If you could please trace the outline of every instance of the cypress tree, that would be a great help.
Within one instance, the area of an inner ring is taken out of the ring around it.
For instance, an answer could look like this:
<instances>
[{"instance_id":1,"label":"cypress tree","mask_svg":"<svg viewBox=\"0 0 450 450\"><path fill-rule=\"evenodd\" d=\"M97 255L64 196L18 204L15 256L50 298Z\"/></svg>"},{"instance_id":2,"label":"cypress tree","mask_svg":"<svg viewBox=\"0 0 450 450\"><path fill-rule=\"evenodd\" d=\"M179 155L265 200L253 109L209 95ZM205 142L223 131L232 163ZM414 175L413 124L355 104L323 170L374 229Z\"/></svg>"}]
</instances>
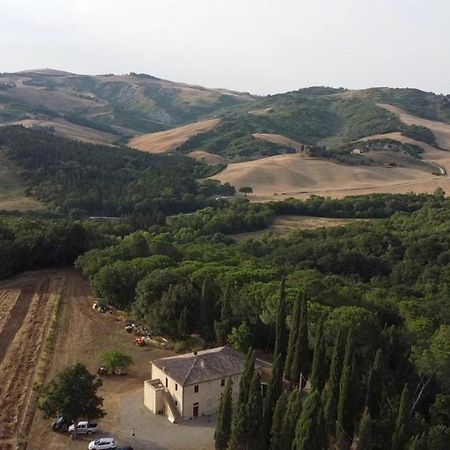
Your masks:
<instances>
[{"instance_id":1,"label":"cypress tree","mask_svg":"<svg viewBox=\"0 0 450 450\"><path fill-rule=\"evenodd\" d=\"M292 448L294 450L325 450L327 447L327 441L320 394L315 390L308 398L305 403L301 416L297 424L295 434L295 439Z\"/></svg>"},{"instance_id":2,"label":"cypress tree","mask_svg":"<svg viewBox=\"0 0 450 450\"><path fill-rule=\"evenodd\" d=\"M276 321L275 341L274 354L274 358L276 358L278 354L282 354L281 366L283 372L286 355L287 340L286 317L286 303L285 280L284 275L281 281L277 312Z\"/></svg>"},{"instance_id":3,"label":"cypress tree","mask_svg":"<svg viewBox=\"0 0 450 450\"><path fill-rule=\"evenodd\" d=\"M282 391L282 355L279 353L275 360L269 382L265 401L262 434L263 432L263 448L268 448L270 443L270 434L272 427L272 421L275 407Z\"/></svg>"},{"instance_id":4,"label":"cypress tree","mask_svg":"<svg viewBox=\"0 0 450 450\"><path fill-rule=\"evenodd\" d=\"M310 368L309 357L308 325L308 312L306 296L303 296L301 304L301 308L300 321L296 344L295 345L295 351L290 373L290 382L299 383L301 389L305 384L304 380L308 378Z\"/></svg>"},{"instance_id":5,"label":"cypress tree","mask_svg":"<svg viewBox=\"0 0 450 450\"><path fill-rule=\"evenodd\" d=\"M368 409L366 406L364 413L360 422L358 433L358 441L357 450L373 450L372 433L372 423L370 414Z\"/></svg>"},{"instance_id":6,"label":"cypress tree","mask_svg":"<svg viewBox=\"0 0 450 450\"><path fill-rule=\"evenodd\" d=\"M339 390L340 378L342 371L342 367L344 356L344 336L341 328L339 329L335 341L330 369L330 376L324 393L325 399L325 419L328 433L330 436L334 436L336 431L337 406L339 395Z\"/></svg>"},{"instance_id":7,"label":"cypress tree","mask_svg":"<svg viewBox=\"0 0 450 450\"><path fill-rule=\"evenodd\" d=\"M404 449L408 450L427 450L426 434L425 433L420 436L417 436L417 435L410 439L410 440Z\"/></svg>"},{"instance_id":8,"label":"cypress tree","mask_svg":"<svg viewBox=\"0 0 450 450\"><path fill-rule=\"evenodd\" d=\"M217 342L220 344L224 344L227 340L232 328L232 314L231 303L233 294L233 290L230 284L227 284L222 294L221 301L221 308L220 321L216 321L214 325Z\"/></svg>"},{"instance_id":9,"label":"cypress tree","mask_svg":"<svg viewBox=\"0 0 450 450\"><path fill-rule=\"evenodd\" d=\"M336 431L338 446L339 450L344 450L350 447L352 432L353 434L353 421L355 398L353 376L355 369L355 360L353 350L354 346L352 330L350 330L347 337L346 347L339 390L339 398L337 412L337 431Z\"/></svg>"},{"instance_id":10,"label":"cypress tree","mask_svg":"<svg viewBox=\"0 0 450 450\"><path fill-rule=\"evenodd\" d=\"M177 329L179 337L183 338L187 335L188 329L188 317L187 319L188 311L186 306L182 311L179 318L177 325Z\"/></svg>"},{"instance_id":11,"label":"cypress tree","mask_svg":"<svg viewBox=\"0 0 450 450\"><path fill-rule=\"evenodd\" d=\"M260 450L261 448L263 437L261 432L263 420L262 400L261 391L261 381L259 373L255 372L252 379L246 407L247 427L245 438L246 442L246 450Z\"/></svg>"},{"instance_id":12,"label":"cypress tree","mask_svg":"<svg viewBox=\"0 0 450 450\"><path fill-rule=\"evenodd\" d=\"M283 420L281 438L281 449L291 449L294 440L296 427L298 421L300 417L302 412L302 408L301 393L299 389L294 389L296 390L292 391L289 397L288 404L285 416Z\"/></svg>"},{"instance_id":13,"label":"cypress tree","mask_svg":"<svg viewBox=\"0 0 450 450\"><path fill-rule=\"evenodd\" d=\"M238 400L236 408L236 416L234 422L234 426L231 435L229 446L229 450L236 450L245 449L245 437L247 433L247 406L252 379L254 374L255 362L255 353L250 349L247 355L244 371L240 379Z\"/></svg>"},{"instance_id":14,"label":"cypress tree","mask_svg":"<svg viewBox=\"0 0 450 450\"><path fill-rule=\"evenodd\" d=\"M216 424L215 435L214 433L215 445L215 450L227 450L231 434L232 418L232 379L228 378L225 389L221 394L220 403Z\"/></svg>"},{"instance_id":15,"label":"cypress tree","mask_svg":"<svg viewBox=\"0 0 450 450\"><path fill-rule=\"evenodd\" d=\"M376 353L375 358L370 371L368 379L366 402L366 405L369 411L371 417L374 419L378 418L380 413L381 407L381 402L383 386L383 373L381 365L381 358L382 354L381 349L378 349Z\"/></svg>"},{"instance_id":16,"label":"cypress tree","mask_svg":"<svg viewBox=\"0 0 450 450\"><path fill-rule=\"evenodd\" d=\"M295 352L295 348L299 329L301 309L301 301L300 296L295 302L291 319L291 324L290 328L288 344L287 355L284 372L286 379L290 380L290 376L292 364L294 359Z\"/></svg>"},{"instance_id":17,"label":"cypress tree","mask_svg":"<svg viewBox=\"0 0 450 450\"><path fill-rule=\"evenodd\" d=\"M405 384L402 391L399 408L398 416L396 421L395 428L392 438L391 450L402 450L406 444L407 430L408 426L409 404L409 393L408 384Z\"/></svg>"},{"instance_id":18,"label":"cypress tree","mask_svg":"<svg viewBox=\"0 0 450 450\"><path fill-rule=\"evenodd\" d=\"M284 450L283 443L283 422L286 412L288 405L288 395L286 391L283 391L276 404L273 416L272 425L271 431L270 450Z\"/></svg>"},{"instance_id":19,"label":"cypress tree","mask_svg":"<svg viewBox=\"0 0 450 450\"><path fill-rule=\"evenodd\" d=\"M212 331L211 326L214 315L212 309L212 304L214 297L211 288L209 279L206 276L203 280L202 285L200 301L200 314L199 323L202 334L206 340L210 340L214 338Z\"/></svg>"},{"instance_id":20,"label":"cypress tree","mask_svg":"<svg viewBox=\"0 0 450 450\"><path fill-rule=\"evenodd\" d=\"M314 353L310 383L311 387L311 391L317 390L321 393L323 389L325 384L326 375L325 346L324 336L323 334L324 320L325 319L321 318L317 325Z\"/></svg>"}]
</instances>

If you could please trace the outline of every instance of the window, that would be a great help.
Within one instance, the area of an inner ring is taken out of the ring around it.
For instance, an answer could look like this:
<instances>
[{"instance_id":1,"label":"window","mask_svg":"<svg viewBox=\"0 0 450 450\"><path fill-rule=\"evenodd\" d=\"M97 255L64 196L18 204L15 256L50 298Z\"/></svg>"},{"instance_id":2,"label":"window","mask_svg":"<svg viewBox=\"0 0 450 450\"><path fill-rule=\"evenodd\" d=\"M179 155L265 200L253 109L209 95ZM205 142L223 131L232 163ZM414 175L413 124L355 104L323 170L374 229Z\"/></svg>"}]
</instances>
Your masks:
<instances>
[{"instance_id":1,"label":"window","mask_svg":"<svg viewBox=\"0 0 450 450\"><path fill-rule=\"evenodd\" d=\"M165 386L167 389L168 385L168 379L166 376L165 381Z\"/></svg>"},{"instance_id":2,"label":"window","mask_svg":"<svg viewBox=\"0 0 450 450\"><path fill-rule=\"evenodd\" d=\"M175 402L175 406L179 405L177 404L179 403L175 400L174 404Z\"/></svg>"},{"instance_id":3,"label":"window","mask_svg":"<svg viewBox=\"0 0 450 450\"><path fill-rule=\"evenodd\" d=\"M178 389L178 385L179 384L175 383L175 391L179 390Z\"/></svg>"},{"instance_id":4,"label":"window","mask_svg":"<svg viewBox=\"0 0 450 450\"><path fill-rule=\"evenodd\" d=\"M195 385L194 388L194 392L197 393L199 392L199 385Z\"/></svg>"},{"instance_id":5,"label":"window","mask_svg":"<svg viewBox=\"0 0 450 450\"><path fill-rule=\"evenodd\" d=\"M221 385L222 387L225 386L225 379L221 379Z\"/></svg>"}]
</instances>

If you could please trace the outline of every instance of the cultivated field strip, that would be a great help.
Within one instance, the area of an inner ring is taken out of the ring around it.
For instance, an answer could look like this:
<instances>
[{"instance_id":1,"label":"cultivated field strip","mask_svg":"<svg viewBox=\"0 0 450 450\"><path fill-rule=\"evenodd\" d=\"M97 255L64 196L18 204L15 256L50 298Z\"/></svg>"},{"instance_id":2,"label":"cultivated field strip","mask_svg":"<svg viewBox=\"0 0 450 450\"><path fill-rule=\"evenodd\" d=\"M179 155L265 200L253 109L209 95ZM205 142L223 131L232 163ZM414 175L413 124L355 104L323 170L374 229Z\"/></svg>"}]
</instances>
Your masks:
<instances>
[{"instance_id":1,"label":"cultivated field strip","mask_svg":"<svg viewBox=\"0 0 450 450\"><path fill-rule=\"evenodd\" d=\"M24 304L24 314L21 319L12 314L10 318L6 323L2 331L8 338L14 332L0 365L0 450L2 450L12 443L16 441L22 419L26 412L26 405L34 387L36 371L39 363L39 357L48 332L49 326L63 283L62 279L45 276L37 284L35 290L31 288L24 289L16 304ZM22 295L31 297L22 301Z\"/></svg>"},{"instance_id":2,"label":"cultivated field strip","mask_svg":"<svg viewBox=\"0 0 450 450\"><path fill-rule=\"evenodd\" d=\"M18 289L5 289L0 291L0 342L4 342L2 338L1 333L14 308L19 297L22 292ZM0 356L0 360L2 359Z\"/></svg>"}]
</instances>

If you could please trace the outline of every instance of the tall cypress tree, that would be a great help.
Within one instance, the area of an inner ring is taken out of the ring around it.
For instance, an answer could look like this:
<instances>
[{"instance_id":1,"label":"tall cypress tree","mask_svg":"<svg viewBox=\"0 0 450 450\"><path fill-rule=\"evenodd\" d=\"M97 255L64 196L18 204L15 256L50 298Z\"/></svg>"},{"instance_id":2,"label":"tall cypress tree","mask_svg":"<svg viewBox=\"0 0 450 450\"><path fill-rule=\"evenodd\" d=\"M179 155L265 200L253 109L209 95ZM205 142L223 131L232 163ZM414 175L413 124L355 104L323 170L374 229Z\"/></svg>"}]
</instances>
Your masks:
<instances>
[{"instance_id":1,"label":"tall cypress tree","mask_svg":"<svg viewBox=\"0 0 450 450\"><path fill-rule=\"evenodd\" d=\"M296 345L300 322L301 308L301 301L300 296L296 301L294 305L293 312L291 318L291 324L290 328L288 344L287 355L284 372L286 379L290 380L290 376L292 364L294 359Z\"/></svg>"},{"instance_id":2,"label":"tall cypress tree","mask_svg":"<svg viewBox=\"0 0 450 450\"><path fill-rule=\"evenodd\" d=\"M220 321L216 321L214 325L217 343L224 344L227 340L232 328L232 307L231 309L232 298L234 294L234 290L230 284L227 284L222 294L221 299L221 306Z\"/></svg>"},{"instance_id":3,"label":"tall cypress tree","mask_svg":"<svg viewBox=\"0 0 450 450\"><path fill-rule=\"evenodd\" d=\"M327 441L320 394L315 390L308 398L305 403L301 416L296 427L295 438L292 448L294 450L325 450L327 447Z\"/></svg>"},{"instance_id":4,"label":"tall cypress tree","mask_svg":"<svg viewBox=\"0 0 450 450\"><path fill-rule=\"evenodd\" d=\"M338 403L340 379L342 371L342 367L344 356L344 336L341 328L338 332L335 341L330 369L330 374L324 394L325 408L325 419L328 433L330 436L334 436L336 432L337 406Z\"/></svg>"},{"instance_id":5,"label":"tall cypress tree","mask_svg":"<svg viewBox=\"0 0 450 450\"><path fill-rule=\"evenodd\" d=\"M287 345L286 313L286 303L285 280L284 275L281 281L280 289L277 312L276 321L275 339L274 354L274 359L280 354L282 355L281 366L283 371L286 357Z\"/></svg>"},{"instance_id":6,"label":"tall cypress tree","mask_svg":"<svg viewBox=\"0 0 450 450\"><path fill-rule=\"evenodd\" d=\"M275 360L269 382L265 401L262 434L263 432L263 443L262 441L263 448L268 448L270 443L270 434L272 427L272 421L275 407L282 391L282 379L283 375L282 368L282 355L279 353Z\"/></svg>"},{"instance_id":7,"label":"tall cypress tree","mask_svg":"<svg viewBox=\"0 0 450 450\"><path fill-rule=\"evenodd\" d=\"M358 433L358 441L357 450L373 450L372 433L372 423L370 414L368 409L366 406L364 413L360 422Z\"/></svg>"},{"instance_id":8,"label":"tall cypress tree","mask_svg":"<svg viewBox=\"0 0 450 450\"><path fill-rule=\"evenodd\" d=\"M234 426L232 432L229 445L229 450L236 450L245 449L244 445L246 441L245 438L247 431L247 406L251 384L254 373L255 363L255 355L253 351L249 350L246 361L244 371L240 379L238 400L236 408L236 414L234 422Z\"/></svg>"},{"instance_id":9,"label":"tall cypress tree","mask_svg":"<svg viewBox=\"0 0 450 450\"><path fill-rule=\"evenodd\" d=\"M408 425L409 407L409 393L408 384L405 384L402 391L399 408L398 416L396 421L395 428L392 438L391 450L402 450L406 443Z\"/></svg>"},{"instance_id":10,"label":"tall cypress tree","mask_svg":"<svg viewBox=\"0 0 450 450\"><path fill-rule=\"evenodd\" d=\"M288 395L286 391L283 391L276 404L273 416L272 425L271 431L270 450L284 450L283 443L283 421L285 416L287 412L288 400Z\"/></svg>"},{"instance_id":11,"label":"tall cypress tree","mask_svg":"<svg viewBox=\"0 0 450 450\"><path fill-rule=\"evenodd\" d=\"M353 433L354 406L355 404L355 388L353 380L353 375L355 371L354 344L352 330L350 330L347 337L346 347L341 378L340 382L338 408L337 411L337 431L336 429L337 441L339 450L345 450L350 448L351 441L351 437Z\"/></svg>"},{"instance_id":12,"label":"tall cypress tree","mask_svg":"<svg viewBox=\"0 0 450 450\"><path fill-rule=\"evenodd\" d=\"M216 423L216 427L214 436L215 442L215 450L227 450L229 441L231 436L232 416L232 379L228 378L225 389L221 395L219 409Z\"/></svg>"},{"instance_id":13,"label":"tall cypress tree","mask_svg":"<svg viewBox=\"0 0 450 450\"><path fill-rule=\"evenodd\" d=\"M213 321L214 315L213 306L214 296L212 292L210 281L206 276L203 280L202 285L200 301L200 313L199 322L202 334L205 339L209 341L214 338L212 329L211 325Z\"/></svg>"},{"instance_id":14,"label":"tall cypress tree","mask_svg":"<svg viewBox=\"0 0 450 450\"><path fill-rule=\"evenodd\" d=\"M247 427L245 438L246 444L246 450L260 450L261 448L263 437L261 432L263 420L263 418L261 388L261 381L259 373L255 372L252 379L246 407Z\"/></svg>"},{"instance_id":15,"label":"tall cypress tree","mask_svg":"<svg viewBox=\"0 0 450 450\"><path fill-rule=\"evenodd\" d=\"M324 322L324 318L320 318L317 325L315 344L314 353L310 383L311 387L311 391L317 390L321 393L323 389L325 384L326 377L325 344L323 332Z\"/></svg>"},{"instance_id":16,"label":"tall cypress tree","mask_svg":"<svg viewBox=\"0 0 450 450\"><path fill-rule=\"evenodd\" d=\"M281 438L282 445L281 446L282 449L291 449L294 440L296 427L298 421L300 417L302 412L302 408L301 393L299 389L294 389L296 390L292 391L289 397L288 404L285 416L283 420Z\"/></svg>"},{"instance_id":17,"label":"tall cypress tree","mask_svg":"<svg viewBox=\"0 0 450 450\"><path fill-rule=\"evenodd\" d=\"M290 373L290 382L299 383L301 389L305 385L305 381L308 377L310 369L309 354L308 327L308 312L306 296L304 295L302 299L301 306L300 322L299 327L293 360Z\"/></svg>"},{"instance_id":18,"label":"tall cypress tree","mask_svg":"<svg viewBox=\"0 0 450 450\"><path fill-rule=\"evenodd\" d=\"M366 405L369 411L371 418L375 419L379 417L380 412L381 408L381 403L383 387L383 371L381 366L382 362L381 360L382 352L379 348L376 353L374 361L371 367L368 379L366 402Z\"/></svg>"}]
</instances>

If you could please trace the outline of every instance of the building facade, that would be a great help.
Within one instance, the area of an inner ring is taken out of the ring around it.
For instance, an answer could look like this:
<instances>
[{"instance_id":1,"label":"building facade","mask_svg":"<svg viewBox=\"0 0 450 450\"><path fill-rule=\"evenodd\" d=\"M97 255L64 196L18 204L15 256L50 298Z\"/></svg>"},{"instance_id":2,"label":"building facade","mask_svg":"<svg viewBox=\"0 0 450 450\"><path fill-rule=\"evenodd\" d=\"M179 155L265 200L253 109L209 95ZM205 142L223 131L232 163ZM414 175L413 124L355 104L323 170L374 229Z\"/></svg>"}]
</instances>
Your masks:
<instances>
[{"instance_id":1,"label":"building facade","mask_svg":"<svg viewBox=\"0 0 450 450\"><path fill-rule=\"evenodd\" d=\"M144 382L144 405L154 413L165 415L172 423L214 413L218 410L221 394L225 388L227 379L231 378L233 383L233 402L238 398L240 380L245 364L245 357L230 347L224 346L208 350L177 356L159 359L151 362L151 379Z\"/></svg>"}]
</instances>

